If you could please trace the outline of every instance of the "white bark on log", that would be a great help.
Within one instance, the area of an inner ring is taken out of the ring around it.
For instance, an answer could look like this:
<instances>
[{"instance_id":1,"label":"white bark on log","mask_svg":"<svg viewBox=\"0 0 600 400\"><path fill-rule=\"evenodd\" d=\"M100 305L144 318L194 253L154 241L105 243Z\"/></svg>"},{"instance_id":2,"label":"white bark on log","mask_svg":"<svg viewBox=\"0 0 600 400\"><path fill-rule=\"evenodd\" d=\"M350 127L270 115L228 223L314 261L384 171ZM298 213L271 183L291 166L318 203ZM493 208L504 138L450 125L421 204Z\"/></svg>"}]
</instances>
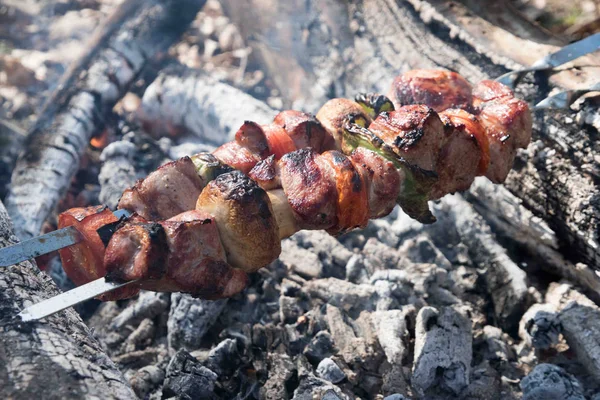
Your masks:
<instances>
[{"instance_id":1,"label":"white bark on log","mask_svg":"<svg viewBox=\"0 0 600 400\"><path fill-rule=\"evenodd\" d=\"M26 261L14 266L0 269L0 383L0 399L78 399L82 398L97 399L136 399L135 394L115 365L104 352L100 345L75 311L69 309L38 322L23 323L15 317L22 308L59 293L58 289L47 275L39 271L33 262ZM0 248L19 242L12 231L12 226L5 208L0 201Z\"/></svg>"},{"instance_id":2,"label":"white bark on log","mask_svg":"<svg viewBox=\"0 0 600 400\"><path fill-rule=\"evenodd\" d=\"M17 235L24 240L39 233L42 225L68 187L79 166L80 158L92 135L102 128L104 112L110 111L142 69L155 55L166 50L180 35L187 25L191 22L205 0L150 0L140 10L119 29L112 32L104 42L105 46L92 57L86 65L82 65L75 83L56 99L58 106L52 108L53 112L43 114L30 133L27 145L13 172L11 189L6 201L8 210L14 221Z\"/></svg>"},{"instance_id":3,"label":"white bark on log","mask_svg":"<svg viewBox=\"0 0 600 400\"><path fill-rule=\"evenodd\" d=\"M479 15L506 21L507 10L501 15L478 2L483 11L467 13L463 4L438 0L366 0L349 3L326 1L296 1L275 3L267 0L224 0L224 9L246 37L252 35L260 41L252 44L261 59L272 59L263 63L269 78L279 85L286 104L293 104L313 112L329 97L352 97L359 92L374 91L385 93L396 74L414 68L444 68L456 71L472 82L494 77L557 49L558 41L513 15L503 26L494 26ZM596 270L600 270L600 203L597 199L599 162L593 155L600 153L600 143L593 140L596 130L589 124L576 125L574 117L557 112L535 114L534 140L538 140L518 160L505 185L531 212L545 220L556 233L562 251L566 250L571 261L586 263ZM583 87L589 82L598 82L600 68L583 68L577 78L572 71L553 76L549 81L565 86L569 83ZM520 88L527 92L518 94L535 103L551 89L541 74L536 77L536 84L525 84ZM597 56L577 61L586 64L597 64ZM516 30L515 26L522 26L511 36L508 29ZM511 42L513 36L522 38Z\"/></svg>"},{"instance_id":4,"label":"white bark on log","mask_svg":"<svg viewBox=\"0 0 600 400\"><path fill-rule=\"evenodd\" d=\"M209 143L217 146L232 139L235 133L245 120L250 120L262 124L269 123L276 114L276 111L268 107L265 103L230 85L220 82L200 71L193 70L180 66L163 72L147 89L144 94L139 117L145 122L144 126L151 125L153 129L160 129L165 130L167 126L182 127Z\"/></svg>"}]
</instances>

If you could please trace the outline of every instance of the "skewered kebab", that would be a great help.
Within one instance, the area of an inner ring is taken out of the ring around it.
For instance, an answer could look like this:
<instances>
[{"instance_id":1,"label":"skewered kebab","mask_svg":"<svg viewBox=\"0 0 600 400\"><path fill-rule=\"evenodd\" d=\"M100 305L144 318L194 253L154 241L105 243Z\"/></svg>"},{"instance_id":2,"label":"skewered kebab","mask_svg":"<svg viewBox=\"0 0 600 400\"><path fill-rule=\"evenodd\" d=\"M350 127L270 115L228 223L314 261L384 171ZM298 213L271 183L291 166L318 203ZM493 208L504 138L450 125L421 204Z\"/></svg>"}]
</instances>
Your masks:
<instances>
[{"instance_id":1,"label":"skewered kebab","mask_svg":"<svg viewBox=\"0 0 600 400\"><path fill-rule=\"evenodd\" d=\"M432 73L428 71L420 75L412 72L410 80L395 81L397 110L382 113L365 129L371 117L340 100L335 101L336 107L345 109L345 119L327 109L319 113L336 144L344 153L329 150L320 155L312 149L298 150L282 156L261 154L260 140L249 140L250 147L258 150L261 159L248 173L252 180L239 171L226 173L209 182L198 198L194 220L191 214L171 218L177 208L170 202L157 201L153 212L147 212L146 204L129 201L126 207L138 213L131 220L118 222L115 233L109 239L102 263L109 279L138 282L105 296L112 299L130 296L140 288L165 291L184 291L211 298L231 295L245 286L246 272L252 272L276 258L280 251L280 239L302 229L325 229L334 234L365 225L369 218L376 218L389 213L402 193L427 197L407 199L418 203L413 214L427 222L430 214L425 201L468 187L476 175L502 176L504 165L512 163L517 146L527 144L531 134L531 121L525 103L512 97L512 93L501 85L483 81L471 95L469 86L448 84L444 95L450 96L455 87L464 92L454 97L461 106L486 117L480 120L466 110L452 109L437 113L426 105L404 105L402 84L414 92L414 78L432 79ZM414 187L432 178L420 167L439 171L439 180L424 191ZM190 161L201 176L206 156L195 156L186 163L191 177ZM457 81L457 76L438 71L434 78L445 84ZM186 208L194 197L187 194L176 197L178 208ZM215 254L194 256L190 248L202 249L206 247ZM261 138L255 124L247 138ZM490 141L503 150L487 153ZM441 107L438 98L425 96L435 107ZM241 170L248 169L248 157L242 156ZM219 236L224 253L218 243L207 240ZM61 254L64 263L73 265L73 261ZM424 91L436 91L431 86L421 85ZM156 217L170 220L151 223ZM177 240L186 231L187 241ZM502 110L501 115L494 115L493 110ZM178 257L183 251L190 256ZM170 164L175 168L181 160ZM74 254L69 248L61 251ZM493 165L498 169L490 174Z\"/></svg>"}]
</instances>

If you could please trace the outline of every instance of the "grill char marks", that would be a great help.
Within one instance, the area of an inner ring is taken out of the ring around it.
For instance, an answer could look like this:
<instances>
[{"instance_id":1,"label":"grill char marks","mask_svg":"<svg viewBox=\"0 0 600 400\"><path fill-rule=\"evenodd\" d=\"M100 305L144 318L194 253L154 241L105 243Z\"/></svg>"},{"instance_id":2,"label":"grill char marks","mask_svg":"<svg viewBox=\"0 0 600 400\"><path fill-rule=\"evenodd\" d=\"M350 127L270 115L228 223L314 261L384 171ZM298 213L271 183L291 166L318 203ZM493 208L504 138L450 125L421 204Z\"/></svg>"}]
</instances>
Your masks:
<instances>
[{"instance_id":1,"label":"grill char marks","mask_svg":"<svg viewBox=\"0 0 600 400\"><path fill-rule=\"evenodd\" d=\"M471 86L463 77L456 73L448 71L438 70L413 70L396 77L388 94L397 109L401 106L415 104L423 104L428 106L439 112L449 108L459 108L470 110L472 102L472 91Z\"/></svg>"},{"instance_id":2,"label":"grill char marks","mask_svg":"<svg viewBox=\"0 0 600 400\"><path fill-rule=\"evenodd\" d=\"M167 219L187 210L193 209L197 198L201 191L203 184L195 169L195 165L189 157L184 157L178 160L170 162L160 167L145 178L139 181L131 188L125 191L118 204L118 208L134 212L149 220L158 220Z\"/></svg>"},{"instance_id":3,"label":"grill char marks","mask_svg":"<svg viewBox=\"0 0 600 400\"><path fill-rule=\"evenodd\" d=\"M275 159L274 154L266 159L258 163L248 174L250 178L259 184L259 186L266 190L270 190L272 189L279 188L281 184L279 177L278 165Z\"/></svg>"},{"instance_id":4,"label":"grill char marks","mask_svg":"<svg viewBox=\"0 0 600 400\"><path fill-rule=\"evenodd\" d=\"M300 229L327 229L337 224L337 194L333 172L329 166L321 164L317 161L318 155L311 149L303 149L285 155L280 161L279 165L282 188L295 215Z\"/></svg>"},{"instance_id":5,"label":"grill char marks","mask_svg":"<svg viewBox=\"0 0 600 400\"><path fill-rule=\"evenodd\" d=\"M239 171L234 171L220 176L209 183L198 198L196 208L213 216L216 222L228 262L234 267L247 272L252 272L268 264L279 255L281 248L279 237L278 227L274 217L270 202L266 192L253 181Z\"/></svg>"},{"instance_id":6,"label":"grill char marks","mask_svg":"<svg viewBox=\"0 0 600 400\"><path fill-rule=\"evenodd\" d=\"M446 139L442 122L435 111L424 105L402 106L395 111L380 114L368 128L380 138L399 155L411 163L425 170L435 171L438 154Z\"/></svg>"},{"instance_id":7,"label":"grill char marks","mask_svg":"<svg viewBox=\"0 0 600 400\"><path fill-rule=\"evenodd\" d=\"M288 110L279 113L274 119L273 123L283 128L294 142L296 149L311 147L316 151L319 152L331 149L332 142L328 139L330 136L325 129L322 124L318 121L314 115L298 111Z\"/></svg>"}]
</instances>

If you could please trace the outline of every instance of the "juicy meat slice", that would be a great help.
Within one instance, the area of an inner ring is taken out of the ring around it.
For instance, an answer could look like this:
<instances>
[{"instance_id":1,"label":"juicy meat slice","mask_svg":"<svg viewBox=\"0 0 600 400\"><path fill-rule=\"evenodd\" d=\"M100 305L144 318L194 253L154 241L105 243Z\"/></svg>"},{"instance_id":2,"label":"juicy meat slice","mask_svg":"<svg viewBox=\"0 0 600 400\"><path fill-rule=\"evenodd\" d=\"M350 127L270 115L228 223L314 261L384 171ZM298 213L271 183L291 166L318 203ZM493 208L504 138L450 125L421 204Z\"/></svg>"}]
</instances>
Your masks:
<instances>
[{"instance_id":1,"label":"juicy meat slice","mask_svg":"<svg viewBox=\"0 0 600 400\"><path fill-rule=\"evenodd\" d=\"M437 113L430 107L423 105L400 106L396 111L380 114L369 127L369 130L379 137L397 153L411 163L425 170L436 171L436 163L439 152L445 141L444 127Z\"/></svg>"},{"instance_id":2,"label":"juicy meat slice","mask_svg":"<svg viewBox=\"0 0 600 400\"><path fill-rule=\"evenodd\" d=\"M286 130L280 126L275 124L264 125L263 128L268 142L270 154L274 155L276 159L279 159L285 154L296 150L296 146Z\"/></svg>"},{"instance_id":3,"label":"juicy meat slice","mask_svg":"<svg viewBox=\"0 0 600 400\"><path fill-rule=\"evenodd\" d=\"M234 269L227 264L214 218L200 211L193 210L178 215L168 220L157 223L145 221L141 218L133 218L124 223L113 235L108 245L105 258L107 273L107 279L119 281L140 280L126 288L133 287L137 290L142 289L166 292L181 291L205 298L213 298L228 297L242 290L247 282L247 276L243 271ZM112 294L104 300L113 300L130 297L128 294Z\"/></svg>"},{"instance_id":4,"label":"juicy meat slice","mask_svg":"<svg viewBox=\"0 0 600 400\"><path fill-rule=\"evenodd\" d=\"M118 208L134 212L149 220L160 220L167 219L180 213L194 208L196 200L202 189L203 183L197 173L193 161L188 157L184 157L178 160L170 162L160 167L145 178L137 182L133 187L126 190L119 201Z\"/></svg>"},{"instance_id":5,"label":"juicy meat slice","mask_svg":"<svg viewBox=\"0 0 600 400\"><path fill-rule=\"evenodd\" d=\"M351 154L351 160L357 168L363 175L368 183L368 200L369 216L371 219L378 218L389 214L395 206L400 190L403 179L401 172L390 162L371 151L363 148L358 148Z\"/></svg>"},{"instance_id":6,"label":"juicy meat slice","mask_svg":"<svg viewBox=\"0 0 600 400\"><path fill-rule=\"evenodd\" d=\"M301 149L288 154L281 158L279 165L281 184L296 218L299 229L327 229L337 224L337 192L332 168L318 158L318 154L311 149Z\"/></svg>"},{"instance_id":7,"label":"juicy meat slice","mask_svg":"<svg viewBox=\"0 0 600 400\"><path fill-rule=\"evenodd\" d=\"M480 124L474 116L463 110L446 110L439 115L446 125L446 130L448 137L438 156L437 165L438 179L431 192L430 199L438 199L447 194L468 189L480 171L486 172L490 157L483 158L484 152L477 137L482 136L487 139ZM487 141L485 139L485 153L487 157L489 151Z\"/></svg>"},{"instance_id":8,"label":"juicy meat slice","mask_svg":"<svg viewBox=\"0 0 600 400\"><path fill-rule=\"evenodd\" d=\"M235 134L235 141L242 147L246 148L252 153L259 156L261 159L267 157L269 154L269 146L266 135L262 127L256 123L251 121L245 121Z\"/></svg>"},{"instance_id":9,"label":"juicy meat slice","mask_svg":"<svg viewBox=\"0 0 600 400\"><path fill-rule=\"evenodd\" d=\"M341 98L332 99L325 103L317 113L316 117L327 131L329 134L329 140L333 139L334 143L324 143L324 149L330 149L334 148L340 151L342 141L343 129L343 125L348 117L352 117L363 125L368 126L372 119L367 115L359 104L350 100Z\"/></svg>"},{"instance_id":10,"label":"juicy meat slice","mask_svg":"<svg viewBox=\"0 0 600 400\"><path fill-rule=\"evenodd\" d=\"M329 134L320 122L314 115L294 110L287 110L279 113L274 119L273 123L283 128L295 144L296 149L311 147L317 152L321 152L330 148L323 148L324 144L332 143L328 140Z\"/></svg>"},{"instance_id":11,"label":"juicy meat slice","mask_svg":"<svg viewBox=\"0 0 600 400\"><path fill-rule=\"evenodd\" d=\"M220 237L227 256L227 260L229 264L246 272L253 272L268 264L278 257L281 250L278 228L267 193L253 181L239 171L235 171L221 175L209 183L198 198L196 206L197 210L211 214L217 223Z\"/></svg>"},{"instance_id":12,"label":"juicy meat slice","mask_svg":"<svg viewBox=\"0 0 600 400\"><path fill-rule=\"evenodd\" d=\"M221 162L235 169L246 173L252 169L256 163L260 161L261 157L257 154L251 152L248 148L244 147L236 141L232 141L224 144L215 150L213 151L213 155Z\"/></svg>"},{"instance_id":13,"label":"juicy meat slice","mask_svg":"<svg viewBox=\"0 0 600 400\"><path fill-rule=\"evenodd\" d=\"M271 156L256 164L254 168L247 175L258 184L262 188L266 190L272 190L281 187L278 165L274 155Z\"/></svg>"},{"instance_id":14,"label":"juicy meat slice","mask_svg":"<svg viewBox=\"0 0 600 400\"><path fill-rule=\"evenodd\" d=\"M499 82L492 80L483 80L475 85L473 89L473 106L478 107L483 103L504 98L510 98L514 97L513 91L507 86Z\"/></svg>"},{"instance_id":15,"label":"juicy meat slice","mask_svg":"<svg viewBox=\"0 0 600 400\"><path fill-rule=\"evenodd\" d=\"M323 160L327 162L334 172L337 192L337 216L338 222L336 226L330 229L329 233L339 233L366 226L369 219L368 186L365 175L357 168L351 160L343 154L337 151L327 151L320 156Z\"/></svg>"},{"instance_id":16,"label":"juicy meat slice","mask_svg":"<svg viewBox=\"0 0 600 400\"><path fill-rule=\"evenodd\" d=\"M449 108L459 108L470 110L472 101L472 89L470 84L460 75L454 72L442 70L411 70L395 78L391 88L387 95L392 101L396 109L403 105L423 104L439 112Z\"/></svg>"}]
</instances>

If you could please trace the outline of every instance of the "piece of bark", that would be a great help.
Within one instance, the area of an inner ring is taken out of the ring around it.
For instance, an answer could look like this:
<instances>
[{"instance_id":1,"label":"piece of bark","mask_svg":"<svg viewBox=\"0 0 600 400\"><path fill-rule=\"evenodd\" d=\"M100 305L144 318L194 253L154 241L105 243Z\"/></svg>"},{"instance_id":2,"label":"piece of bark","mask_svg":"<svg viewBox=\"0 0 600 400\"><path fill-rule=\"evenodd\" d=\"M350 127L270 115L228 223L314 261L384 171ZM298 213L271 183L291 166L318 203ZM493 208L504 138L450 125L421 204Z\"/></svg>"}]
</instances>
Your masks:
<instances>
[{"instance_id":1,"label":"piece of bark","mask_svg":"<svg viewBox=\"0 0 600 400\"><path fill-rule=\"evenodd\" d=\"M107 355L78 315L71 308L40 321L23 324L16 316L23 308L59 293L56 287L49 277L38 270L34 263L27 261L14 266L0 269L0 323L2 327L0 335L0 379L3 383L0 387L0 397L8 399L53 398L106 398L133 399L135 395L121 373ZM12 226L5 209L0 201L0 248L19 242L12 232Z\"/></svg>"},{"instance_id":2,"label":"piece of bark","mask_svg":"<svg viewBox=\"0 0 600 400\"><path fill-rule=\"evenodd\" d=\"M129 17L120 28L114 30L98 43L102 47L76 71L71 71L78 76L56 100L57 105L49 108L53 111L44 113L30 132L24 151L13 172L11 189L6 200L7 208L15 223L17 236L26 239L39 234L42 225L66 191L79 166L81 156L93 134L99 132L103 127L105 113L110 111L144 67L152 58L168 49L193 19L205 0L152 0L143 3L142 7L128 13Z\"/></svg>"},{"instance_id":3,"label":"piece of bark","mask_svg":"<svg viewBox=\"0 0 600 400\"><path fill-rule=\"evenodd\" d=\"M524 311L527 292L527 275L510 258L503 247L497 242L489 227L480 215L474 211L472 206L458 195L444 197L442 204L442 210L448 213L453 221L463 243L467 244L472 261L485 270L483 274L486 284L486 290L493 302L494 311L500 325L509 331L517 329L520 318Z\"/></svg>"},{"instance_id":4,"label":"piece of bark","mask_svg":"<svg viewBox=\"0 0 600 400\"><path fill-rule=\"evenodd\" d=\"M470 321L464 316L451 308L445 308L440 311L432 307L424 307L418 312L415 333L415 343L413 373L411 380L413 388L422 396L434 392L439 393L449 392L457 395L469 385L469 380L472 357L472 338Z\"/></svg>"},{"instance_id":5,"label":"piece of bark","mask_svg":"<svg viewBox=\"0 0 600 400\"><path fill-rule=\"evenodd\" d=\"M482 79L494 78L540 55L556 50L557 41L515 14L506 22L507 11L495 12L489 2L470 2L471 6L483 8L482 13L468 12L463 4L438 0L365 0L348 3L329 1L296 1L275 3L264 0L226 1L222 3L227 14L240 28L243 35L253 34L257 41L250 42L269 77L277 84L286 104L295 104L313 113L328 97L352 97L361 92L374 91L386 93L395 75L412 68L445 68L458 72L474 83ZM599 161L600 143L594 140L597 131L591 124L569 112L547 111L535 113L534 140L541 139L520 155L505 185L516 196L523 200L523 205L545 220L556 233L561 251L566 250L569 258L600 271L600 204L597 200ZM551 82L580 84L599 81L600 68L584 68L552 77ZM519 95L534 103L546 95L550 88L541 73L535 84L528 83L521 86ZM485 20L494 19L505 21L501 26L494 26ZM515 51L515 41L509 40L511 30L520 43ZM289 15L295 15L289 24L277 24L276 21L290 21ZM513 51L525 58L512 59Z\"/></svg>"},{"instance_id":6,"label":"piece of bark","mask_svg":"<svg viewBox=\"0 0 600 400\"><path fill-rule=\"evenodd\" d=\"M158 132L183 128L206 141L217 146L232 139L235 133L245 120L249 120L262 124L270 123L276 112L261 101L236 88L212 78L201 71L193 70L179 65L162 72L156 80L147 88L142 99L142 105L137 115L146 129Z\"/></svg>"}]
</instances>

